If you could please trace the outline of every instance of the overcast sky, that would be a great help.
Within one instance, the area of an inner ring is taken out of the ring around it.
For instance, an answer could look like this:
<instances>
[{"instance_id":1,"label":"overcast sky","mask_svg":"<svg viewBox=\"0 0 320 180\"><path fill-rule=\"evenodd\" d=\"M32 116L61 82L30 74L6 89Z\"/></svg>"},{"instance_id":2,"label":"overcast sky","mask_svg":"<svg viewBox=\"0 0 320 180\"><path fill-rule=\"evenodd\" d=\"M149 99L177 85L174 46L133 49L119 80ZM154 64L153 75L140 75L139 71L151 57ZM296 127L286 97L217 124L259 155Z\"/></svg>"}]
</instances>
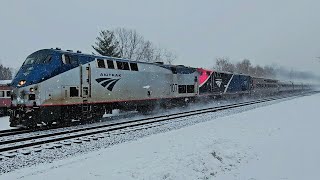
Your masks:
<instances>
[{"instance_id":1,"label":"overcast sky","mask_svg":"<svg viewBox=\"0 0 320 180\"><path fill-rule=\"evenodd\" d=\"M12 67L19 67L27 56L34 51L45 48L58 47L65 49L81 50L88 53L94 52L91 47L100 30L121 27L131 28L136 30L147 39L164 48L174 51L179 56L175 63L198 67L212 67L215 58L225 56L234 61L239 61L246 57L256 64L265 65L274 63L299 70L318 72L320 68L320 62L316 59L320 54L320 0L314 0L223 0L198 1L176 0L162 0L158 1L146 0L115 0L111 1L103 0L57 0L53 1L33 0L1 0L0 9L0 60L4 65Z\"/></svg>"}]
</instances>

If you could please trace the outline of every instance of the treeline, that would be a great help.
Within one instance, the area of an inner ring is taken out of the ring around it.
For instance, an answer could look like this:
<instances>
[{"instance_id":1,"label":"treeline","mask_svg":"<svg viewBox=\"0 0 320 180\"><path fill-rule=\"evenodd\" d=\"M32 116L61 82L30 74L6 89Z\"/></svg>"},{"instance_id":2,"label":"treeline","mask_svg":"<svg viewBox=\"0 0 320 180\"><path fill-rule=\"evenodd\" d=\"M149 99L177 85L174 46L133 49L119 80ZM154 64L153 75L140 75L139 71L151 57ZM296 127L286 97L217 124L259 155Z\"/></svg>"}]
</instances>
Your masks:
<instances>
[{"instance_id":1,"label":"treeline","mask_svg":"<svg viewBox=\"0 0 320 180\"><path fill-rule=\"evenodd\" d=\"M215 64L213 68L218 71L224 71L233 73L244 74L250 75L256 77L273 78L291 80L299 80L303 79L314 80L319 80L319 77L318 77L312 73L308 72L304 72L286 69L286 68L275 65L271 66L267 66L253 65L249 59L245 59L237 63L234 63L230 62L229 58L224 57L222 58L218 58L215 60Z\"/></svg>"},{"instance_id":2,"label":"treeline","mask_svg":"<svg viewBox=\"0 0 320 180\"><path fill-rule=\"evenodd\" d=\"M149 40L146 39L135 30L124 28L115 28L117 29L104 30L100 31L95 43L92 47L96 53L100 54L100 55L123 58L139 61L150 62L162 62L170 64L177 59L177 55L173 52L164 48L157 46ZM226 57L222 57L215 60L214 69L218 71L224 71L234 73L245 74L257 77L273 78L294 80L295 79L302 79L319 80L319 77L311 73L291 70L281 67L273 65L274 66L267 66L253 65L249 59L244 59L237 63L233 63ZM12 79L13 74L11 69L0 64L0 80L7 80Z\"/></svg>"},{"instance_id":3,"label":"treeline","mask_svg":"<svg viewBox=\"0 0 320 180\"><path fill-rule=\"evenodd\" d=\"M12 72L10 68L6 67L4 67L1 63L0 66L0 80L11 80L12 78Z\"/></svg>"},{"instance_id":4,"label":"treeline","mask_svg":"<svg viewBox=\"0 0 320 180\"><path fill-rule=\"evenodd\" d=\"M123 28L118 28L110 30L102 30L97 38L95 43L92 47L98 54L106 56L119 57L138 61L151 62L163 62L171 64L176 58L176 54L166 49L159 47L155 45L151 41L147 40L140 34L135 30Z\"/></svg>"}]
</instances>

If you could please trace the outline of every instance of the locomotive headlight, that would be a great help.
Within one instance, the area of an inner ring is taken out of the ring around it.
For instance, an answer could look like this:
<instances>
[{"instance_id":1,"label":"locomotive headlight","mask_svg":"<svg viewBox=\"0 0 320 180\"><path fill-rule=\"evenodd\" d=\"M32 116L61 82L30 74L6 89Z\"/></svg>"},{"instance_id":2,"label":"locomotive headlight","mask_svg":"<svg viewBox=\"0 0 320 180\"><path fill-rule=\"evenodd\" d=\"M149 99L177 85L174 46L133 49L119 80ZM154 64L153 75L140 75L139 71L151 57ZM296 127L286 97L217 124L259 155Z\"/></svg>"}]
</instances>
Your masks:
<instances>
[{"instance_id":1,"label":"locomotive headlight","mask_svg":"<svg viewBox=\"0 0 320 180\"><path fill-rule=\"evenodd\" d=\"M32 86L30 89L30 92L34 92L34 88Z\"/></svg>"},{"instance_id":2,"label":"locomotive headlight","mask_svg":"<svg viewBox=\"0 0 320 180\"><path fill-rule=\"evenodd\" d=\"M18 86L21 86L25 84L26 82L26 80L21 80L20 82L19 80Z\"/></svg>"}]
</instances>

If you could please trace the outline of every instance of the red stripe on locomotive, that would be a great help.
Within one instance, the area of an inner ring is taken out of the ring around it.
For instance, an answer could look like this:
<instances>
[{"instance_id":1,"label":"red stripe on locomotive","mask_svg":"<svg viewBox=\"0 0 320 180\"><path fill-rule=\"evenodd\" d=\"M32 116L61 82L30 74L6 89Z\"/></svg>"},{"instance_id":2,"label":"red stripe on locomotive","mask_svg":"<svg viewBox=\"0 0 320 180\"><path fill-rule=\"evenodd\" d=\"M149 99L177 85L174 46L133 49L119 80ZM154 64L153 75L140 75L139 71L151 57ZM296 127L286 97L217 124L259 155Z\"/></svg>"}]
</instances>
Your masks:
<instances>
[{"instance_id":1,"label":"red stripe on locomotive","mask_svg":"<svg viewBox=\"0 0 320 180\"><path fill-rule=\"evenodd\" d=\"M199 68L196 70L200 73L199 80L199 87L200 87L207 82L207 81L210 77L213 71L204 69L203 68Z\"/></svg>"}]
</instances>

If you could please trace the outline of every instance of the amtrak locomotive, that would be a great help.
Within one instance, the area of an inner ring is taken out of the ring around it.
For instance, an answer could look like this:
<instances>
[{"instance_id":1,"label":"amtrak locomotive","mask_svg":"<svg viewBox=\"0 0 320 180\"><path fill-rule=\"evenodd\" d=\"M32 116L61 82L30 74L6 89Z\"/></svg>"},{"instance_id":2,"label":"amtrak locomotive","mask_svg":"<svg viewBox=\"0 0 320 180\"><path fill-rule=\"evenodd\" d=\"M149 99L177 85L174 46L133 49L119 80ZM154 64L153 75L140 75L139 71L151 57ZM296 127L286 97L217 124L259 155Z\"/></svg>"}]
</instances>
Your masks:
<instances>
[{"instance_id":1,"label":"amtrak locomotive","mask_svg":"<svg viewBox=\"0 0 320 180\"><path fill-rule=\"evenodd\" d=\"M142 112L152 110L156 105L169 106L173 104L182 104L206 97L218 97L236 95L261 94L269 94L281 91L301 90L307 87L302 84L297 85L290 82L280 82L276 80L257 78L246 75L233 74L183 66L168 65L161 63L149 63L133 61L125 59L84 54L79 51L75 52L69 50L65 51L58 49L43 49L29 55L21 67L11 84L13 88L11 97L12 101L10 119L10 126L20 126L35 127L39 125L48 125L57 123L66 124L76 120L85 121L95 118L102 117L105 112L110 113L112 109L135 110Z\"/></svg>"}]
</instances>

